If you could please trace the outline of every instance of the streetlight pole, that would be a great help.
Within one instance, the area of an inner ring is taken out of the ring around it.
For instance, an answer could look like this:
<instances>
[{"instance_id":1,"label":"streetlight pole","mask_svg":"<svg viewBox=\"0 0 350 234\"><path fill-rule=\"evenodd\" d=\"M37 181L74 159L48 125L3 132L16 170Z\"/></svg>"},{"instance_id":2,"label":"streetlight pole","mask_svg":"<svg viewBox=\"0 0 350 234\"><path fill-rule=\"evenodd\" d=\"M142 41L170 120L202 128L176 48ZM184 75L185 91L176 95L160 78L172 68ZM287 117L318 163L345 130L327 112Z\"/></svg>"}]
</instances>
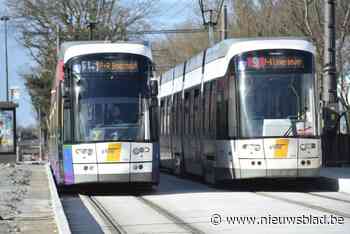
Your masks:
<instances>
[{"instance_id":1,"label":"streetlight pole","mask_svg":"<svg viewBox=\"0 0 350 234\"><path fill-rule=\"evenodd\" d=\"M324 0L325 5L324 42L324 56L323 79L323 83L322 98L324 103L323 114L324 126L324 130L329 131L333 133L337 128L337 121L339 113L338 107L337 92L337 84L336 61L336 38L335 15L335 8L336 0Z\"/></svg>"},{"instance_id":2,"label":"streetlight pole","mask_svg":"<svg viewBox=\"0 0 350 234\"><path fill-rule=\"evenodd\" d=\"M8 60L7 43L7 22L10 18L7 16L2 16L0 19L2 21L4 21L5 38L5 63L6 79L6 100L7 102L9 101L9 97L8 80Z\"/></svg>"},{"instance_id":3,"label":"streetlight pole","mask_svg":"<svg viewBox=\"0 0 350 234\"><path fill-rule=\"evenodd\" d=\"M89 34L89 39L92 40L94 39L94 37L93 33L95 28L97 24L98 23L94 21L90 21L88 22Z\"/></svg>"},{"instance_id":4,"label":"streetlight pole","mask_svg":"<svg viewBox=\"0 0 350 234\"><path fill-rule=\"evenodd\" d=\"M199 0L199 3L202 15L203 21L204 26L206 26L208 30L209 44L211 46L215 45L214 31L214 27L216 26L219 19L224 0L220 0L217 7L214 7L215 9L212 8L212 4L210 4L211 2L207 0Z\"/></svg>"},{"instance_id":5,"label":"streetlight pole","mask_svg":"<svg viewBox=\"0 0 350 234\"><path fill-rule=\"evenodd\" d=\"M209 10L208 13L209 11L209 17L210 19L208 23L208 33L209 41L209 45L212 46L215 44L214 31L214 25L215 25L213 21L213 10Z\"/></svg>"}]
</instances>

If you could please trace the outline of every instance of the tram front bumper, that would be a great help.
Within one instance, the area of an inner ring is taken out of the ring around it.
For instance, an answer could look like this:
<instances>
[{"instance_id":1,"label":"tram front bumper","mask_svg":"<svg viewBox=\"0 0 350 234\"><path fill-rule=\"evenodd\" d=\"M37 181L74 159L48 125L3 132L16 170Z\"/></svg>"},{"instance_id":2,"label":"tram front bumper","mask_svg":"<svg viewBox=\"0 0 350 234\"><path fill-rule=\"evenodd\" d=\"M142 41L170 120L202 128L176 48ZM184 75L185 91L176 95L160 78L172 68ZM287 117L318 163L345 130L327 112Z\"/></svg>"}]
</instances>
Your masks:
<instances>
[{"instance_id":1,"label":"tram front bumper","mask_svg":"<svg viewBox=\"0 0 350 234\"><path fill-rule=\"evenodd\" d=\"M159 180L155 180L157 171L153 169L153 162L139 162L135 163L116 163L94 164L81 164L73 165L74 170L75 168L74 179L74 184L103 182L106 183L131 183L135 182L146 183L150 183L157 184Z\"/></svg>"},{"instance_id":2,"label":"tram front bumper","mask_svg":"<svg viewBox=\"0 0 350 234\"><path fill-rule=\"evenodd\" d=\"M234 173L236 176L236 178L257 178L268 177L272 178L295 177L318 177L319 175L321 163L320 162L320 158L305 158L301 159L240 159L240 169L234 169Z\"/></svg>"}]
</instances>

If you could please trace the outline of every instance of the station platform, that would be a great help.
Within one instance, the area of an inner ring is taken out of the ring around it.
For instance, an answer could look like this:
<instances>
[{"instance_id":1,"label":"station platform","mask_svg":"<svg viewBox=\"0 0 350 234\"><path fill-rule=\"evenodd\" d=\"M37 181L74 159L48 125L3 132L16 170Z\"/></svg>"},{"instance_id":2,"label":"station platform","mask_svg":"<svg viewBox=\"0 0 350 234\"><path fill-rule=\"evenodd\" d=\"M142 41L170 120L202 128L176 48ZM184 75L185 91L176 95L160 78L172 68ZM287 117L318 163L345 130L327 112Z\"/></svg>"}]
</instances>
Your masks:
<instances>
[{"instance_id":1,"label":"station platform","mask_svg":"<svg viewBox=\"0 0 350 234\"><path fill-rule=\"evenodd\" d=\"M330 167L326 168L322 168L321 171L321 176L332 180L336 183L338 184L338 191L341 192L349 193L350 195L350 167L338 168L340 167Z\"/></svg>"},{"instance_id":2,"label":"station platform","mask_svg":"<svg viewBox=\"0 0 350 234\"><path fill-rule=\"evenodd\" d=\"M0 203L5 204L0 209L0 222L0 233L10 233L17 232L29 234L46 233L66 233L70 234L69 226L56 190L55 184L50 171L48 165L36 165L30 164L10 165L0 164L4 176L6 171L10 178L8 183L3 186L8 191L0 191ZM6 206L11 206L11 209L6 210ZM5 196L11 196L8 198Z\"/></svg>"}]
</instances>

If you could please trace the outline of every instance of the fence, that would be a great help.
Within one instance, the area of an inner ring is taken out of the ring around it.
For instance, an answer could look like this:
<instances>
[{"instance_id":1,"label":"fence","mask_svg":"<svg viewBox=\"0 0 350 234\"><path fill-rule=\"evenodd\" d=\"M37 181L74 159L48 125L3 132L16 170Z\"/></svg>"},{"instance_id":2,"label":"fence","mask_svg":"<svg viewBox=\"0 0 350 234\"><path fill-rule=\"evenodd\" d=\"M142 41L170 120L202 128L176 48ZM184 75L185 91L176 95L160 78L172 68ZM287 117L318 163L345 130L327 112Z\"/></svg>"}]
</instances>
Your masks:
<instances>
[{"instance_id":1,"label":"fence","mask_svg":"<svg viewBox=\"0 0 350 234\"><path fill-rule=\"evenodd\" d=\"M328 167L337 167L350 166L350 135L337 135L329 134L327 135L323 135L322 138L322 142L323 162L323 166Z\"/></svg>"}]
</instances>

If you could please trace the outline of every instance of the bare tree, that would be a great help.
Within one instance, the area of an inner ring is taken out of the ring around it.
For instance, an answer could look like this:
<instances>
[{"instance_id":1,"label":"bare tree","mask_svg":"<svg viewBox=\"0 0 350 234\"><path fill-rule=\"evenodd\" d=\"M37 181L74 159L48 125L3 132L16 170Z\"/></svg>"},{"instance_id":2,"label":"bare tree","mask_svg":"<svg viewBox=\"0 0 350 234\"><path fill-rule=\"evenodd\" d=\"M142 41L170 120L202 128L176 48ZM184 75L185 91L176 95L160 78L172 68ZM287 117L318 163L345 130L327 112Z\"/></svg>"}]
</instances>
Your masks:
<instances>
[{"instance_id":1,"label":"bare tree","mask_svg":"<svg viewBox=\"0 0 350 234\"><path fill-rule=\"evenodd\" d=\"M129 1L128 5L124 5L118 0L64 0L60 1L56 0L8 0L7 5L11 14L16 20L19 33L18 39L28 50L31 56L36 63L33 68L22 75L26 82L26 86L31 97L34 107L38 114L40 109L43 130L47 129L49 106L50 108L50 96L51 82L55 76L55 71L57 59L56 52L56 39L58 35L62 41L69 40L87 40L89 36L88 22L98 22L95 32L95 39L102 40L114 40L127 39L127 30L139 30L149 26L147 18L153 14L155 10L155 6L158 0L143 0ZM56 32L59 27L59 36Z\"/></svg>"}]
</instances>

